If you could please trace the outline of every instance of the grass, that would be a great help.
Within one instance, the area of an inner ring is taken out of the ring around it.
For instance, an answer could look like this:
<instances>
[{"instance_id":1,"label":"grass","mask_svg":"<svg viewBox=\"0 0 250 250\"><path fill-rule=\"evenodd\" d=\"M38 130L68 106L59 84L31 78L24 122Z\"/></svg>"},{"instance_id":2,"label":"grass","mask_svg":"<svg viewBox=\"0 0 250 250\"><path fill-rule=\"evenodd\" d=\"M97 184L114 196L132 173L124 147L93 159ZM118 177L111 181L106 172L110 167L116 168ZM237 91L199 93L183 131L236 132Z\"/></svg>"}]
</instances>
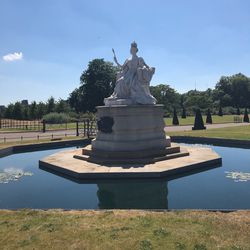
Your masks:
<instances>
[{"instance_id":1,"label":"grass","mask_svg":"<svg viewBox=\"0 0 250 250\"><path fill-rule=\"evenodd\" d=\"M173 136L187 136L202 137L217 138L236 139L246 140L250 140L250 125L246 126L240 126L234 127L220 128L205 130L188 131L176 132L167 132L168 135Z\"/></svg>"},{"instance_id":2,"label":"grass","mask_svg":"<svg viewBox=\"0 0 250 250\"><path fill-rule=\"evenodd\" d=\"M61 130L75 130L76 128L76 122L69 122L71 123L53 124L46 124L46 131ZM38 126L35 127L31 127L33 126L26 128L2 128L0 129L0 133L3 132L21 132L38 131L42 131L42 123L39 128ZM83 124L81 121L79 124L79 128L81 129L83 128ZM96 126L94 125L96 124L92 125L92 126ZM89 125L91 126L91 124Z\"/></svg>"},{"instance_id":3,"label":"grass","mask_svg":"<svg viewBox=\"0 0 250 250\"><path fill-rule=\"evenodd\" d=\"M233 123L235 115L225 115L221 117L217 115L213 115L215 116L212 116L213 122L214 123L218 124L219 123ZM178 117L180 125L193 125L194 123L194 116L189 116L185 119L180 118L182 117ZM166 125L172 125L172 118L164 118ZM203 121L205 122L206 120L206 116L203 116ZM244 117L242 116L241 116L242 118Z\"/></svg>"},{"instance_id":4,"label":"grass","mask_svg":"<svg viewBox=\"0 0 250 250\"><path fill-rule=\"evenodd\" d=\"M76 123L74 122L70 123L56 124L46 124L46 131L55 130L69 130L76 129ZM27 129L25 128L2 128L0 129L0 133L3 132L21 132L38 131L38 130L41 131L42 129L42 123L40 126L40 130L38 126L34 127L28 127Z\"/></svg>"},{"instance_id":5,"label":"grass","mask_svg":"<svg viewBox=\"0 0 250 250\"><path fill-rule=\"evenodd\" d=\"M47 131L54 130L64 130L68 129L69 130L76 129L76 123L74 122L70 123L64 124L48 124L46 125L46 129ZM221 117L217 115L214 115L213 117L212 115L213 123L230 123L234 122L234 119L235 115L225 115ZM0 128L0 133L3 132L10 132L37 131L37 128L30 128L26 130L24 127L24 129L12 128L2 128L1 130ZM194 123L194 116L189 116L185 119L180 118L182 117L178 117L180 125L193 125ZM166 125L172 126L172 118L164 118ZM203 116L203 120L205 121L206 120L206 116ZM78 126L82 127L82 123ZM42 124L40 127L40 131L42 128Z\"/></svg>"},{"instance_id":6,"label":"grass","mask_svg":"<svg viewBox=\"0 0 250 250\"><path fill-rule=\"evenodd\" d=\"M177 249L181 250L186 249L198 250L215 249L230 249L234 250L238 249L250 249L250 211L242 211L227 213L200 211L158 212L134 211L123 211L119 210L113 211L72 211L50 210L46 211L36 210L7 211L3 210L0 213L0 243L1 249L89 249L93 250L98 249L106 250L119 249L137 249L141 250L162 249Z\"/></svg>"},{"instance_id":7,"label":"grass","mask_svg":"<svg viewBox=\"0 0 250 250\"><path fill-rule=\"evenodd\" d=\"M80 136L79 137L75 136L69 136L60 138L59 136L55 136L55 140L50 139L52 138L47 138L36 140L38 139L32 140L17 141L2 143L0 143L0 149L6 148L11 146L20 145L27 145L36 143L46 143L51 142L51 143L58 140L59 141L76 140L80 140L84 138Z\"/></svg>"}]
</instances>

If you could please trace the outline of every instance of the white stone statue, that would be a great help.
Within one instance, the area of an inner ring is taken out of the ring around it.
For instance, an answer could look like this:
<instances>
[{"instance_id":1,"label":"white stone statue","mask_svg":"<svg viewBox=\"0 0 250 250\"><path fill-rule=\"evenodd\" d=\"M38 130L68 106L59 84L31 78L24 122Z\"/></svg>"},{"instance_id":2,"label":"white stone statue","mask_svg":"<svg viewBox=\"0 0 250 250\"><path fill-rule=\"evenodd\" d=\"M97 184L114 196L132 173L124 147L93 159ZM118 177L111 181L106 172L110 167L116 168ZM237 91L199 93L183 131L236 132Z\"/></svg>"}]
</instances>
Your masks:
<instances>
[{"instance_id":1,"label":"white stone statue","mask_svg":"<svg viewBox=\"0 0 250 250\"><path fill-rule=\"evenodd\" d=\"M104 102L106 106L119 105L124 105L147 104L156 104L156 99L150 94L149 85L153 75L156 69L148 66L144 61L142 57L138 57L137 54L138 50L137 45L134 41L131 45L130 54L131 52L132 57L126 60L124 64L122 65L118 63L114 50L112 48L114 55L114 60L117 65L121 71L117 75L117 79L115 88L113 93L109 98L105 98Z\"/></svg>"}]
</instances>

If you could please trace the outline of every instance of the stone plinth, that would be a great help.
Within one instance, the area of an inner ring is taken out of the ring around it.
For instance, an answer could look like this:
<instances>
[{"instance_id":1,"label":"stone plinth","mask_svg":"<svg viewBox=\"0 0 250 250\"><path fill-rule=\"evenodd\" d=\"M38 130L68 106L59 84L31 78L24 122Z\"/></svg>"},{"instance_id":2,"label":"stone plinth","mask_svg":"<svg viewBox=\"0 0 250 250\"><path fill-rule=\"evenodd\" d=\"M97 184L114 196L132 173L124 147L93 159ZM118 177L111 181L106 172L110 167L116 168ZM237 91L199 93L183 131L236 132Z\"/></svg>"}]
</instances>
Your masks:
<instances>
[{"instance_id":1,"label":"stone plinth","mask_svg":"<svg viewBox=\"0 0 250 250\"><path fill-rule=\"evenodd\" d=\"M188 155L171 159L162 160L150 163L137 163L133 164L129 163L124 163L108 164L89 162L85 160L78 159L74 156L78 155L80 158L82 155L82 149L77 149L58 152L39 161L40 168L48 170L74 178L79 179L90 179L123 178L154 178L168 176L191 172L195 170L201 171L206 170L210 167L214 167L221 164L221 158L219 155L209 148L182 146L182 150L190 152Z\"/></svg>"},{"instance_id":2,"label":"stone plinth","mask_svg":"<svg viewBox=\"0 0 250 250\"><path fill-rule=\"evenodd\" d=\"M97 151L114 152L131 152L152 150L154 151L163 150L167 147L170 147L170 138L166 138L164 130L165 124L163 118L163 105L119 105L115 106L103 106L97 107L98 131L96 139L92 141L92 148L93 152Z\"/></svg>"}]
</instances>

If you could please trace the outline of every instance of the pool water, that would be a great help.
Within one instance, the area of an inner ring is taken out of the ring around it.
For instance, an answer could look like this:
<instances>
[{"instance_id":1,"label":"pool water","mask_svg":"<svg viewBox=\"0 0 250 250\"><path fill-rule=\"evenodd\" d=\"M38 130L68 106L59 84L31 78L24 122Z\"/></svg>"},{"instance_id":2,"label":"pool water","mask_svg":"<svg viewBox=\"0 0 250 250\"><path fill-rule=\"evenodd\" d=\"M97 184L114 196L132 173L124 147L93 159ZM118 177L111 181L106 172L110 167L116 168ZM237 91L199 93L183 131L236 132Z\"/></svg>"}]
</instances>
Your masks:
<instances>
[{"instance_id":1,"label":"pool water","mask_svg":"<svg viewBox=\"0 0 250 250\"><path fill-rule=\"evenodd\" d=\"M69 149L57 149L16 154L9 156L0 159L0 174L8 173L14 170L19 171L16 177L11 179L6 183L0 182L0 208L10 209L27 208L36 208L45 209L52 208L75 209L98 209L117 208L156 209L250 209L250 149L230 148L214 146L208 146L220 154L223 160L222 166L197 173L190 173L185 176L176 176L170 179L124 180L108 180L76 183L78 182L40 169L38 163L39 159L59 151Z\"/></svg>"}]
</instances>

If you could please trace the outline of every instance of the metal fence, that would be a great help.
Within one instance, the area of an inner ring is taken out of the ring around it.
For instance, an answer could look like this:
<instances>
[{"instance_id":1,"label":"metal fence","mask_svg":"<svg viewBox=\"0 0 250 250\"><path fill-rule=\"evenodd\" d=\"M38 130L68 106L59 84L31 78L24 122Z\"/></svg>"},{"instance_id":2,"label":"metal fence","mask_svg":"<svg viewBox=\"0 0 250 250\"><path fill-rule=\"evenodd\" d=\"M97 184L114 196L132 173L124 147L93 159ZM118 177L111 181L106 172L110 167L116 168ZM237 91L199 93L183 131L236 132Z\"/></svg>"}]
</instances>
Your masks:
<instances>
[{"instance_id":1,"label":"metal fence","mask_svg":"<svg viewBox=\"0 0 250 250\"><path fill-rule=\"evenodd\" d=\"M54 141L64 139L68 137L72 137L77 135L74 133L60 133L62 134L54 133L51 133L47 134L41 134L33 135L35 134L30 135L24 134L26 135L14 136L8 137L6 134L4 137L0 138L0 143L20 142L27 141L34 141L48 140Z\"/></svg>"},{"instance_id":2,"label":"metal fence","mask_svg":"<svg viewBox=\"0 0 250 250\"><path fill-rule=\"evenodd\" d=\"M234 116L234 123L243 123L243 118L240 116Z\"/></svg>"},{"instance_id":3,"label":"metal fence","mask_svg":"<svg viewBox=\"0 0 250 250\"><path fill-rule=\"evenodd\" d=\"M24 120L4 119L0 119L0 128L4 131L8 130L10 131L14 130L21 131L30 131L39 132L39 131L44 133L49 131L70 130L79 130L78 134L82 133L85 135L89 134L92 135L96 133L96 121L93 119L89 119L85 118L87 119L82 119L77 121L71 122L61 123L57 123L55 124L49 123L44 120Z\"/></svg>"},{"instance_id":4,"label":"metal fence","mask_svg":"<svg viewBox=\"0 0 250 250\"><path fill-rule=\"evenodd\" d=\"M0 119L0 129L10 129L27 130L40 131L42 128L42 121L40 120L25 120L7 119Z\"/></svg>"},{"instance_id":5,"label":"metal fence","mask_svg":"<svg viewBox=\"0 0 250 250\"><path fill-rule=\"evenodd\" d=\"M89 137L91 136L95 136L97 132L97 127L96 120L92 119L87 119L80 121L76 122L76 136L81 135Z\"/></svg>"},{"instance_id":6,"label":"metal fence","mask_svg":"<svg viewBox=\"0 0 250 250\"><path fill-rule=\"evenodd\" d=\"M55 140L59 140L63 138L75 136L81 136L90 138L95 136L97 132L96 120L92 119L83 119L78 121L70 123L64 124L49 124L44 121L42 121L40 125L38 130L31 130L30 128L28 132L25 126L25 131L5 132L5 129L0 135L0 143L4 143L11 142L29 140L37 140L37 141L45 139ZM9 122L14 126L10 127L13 129L20 129L20 126L16 125L19 123ZM10 128L8 125L3 128Z\"/></svg>"}]
</instances>

